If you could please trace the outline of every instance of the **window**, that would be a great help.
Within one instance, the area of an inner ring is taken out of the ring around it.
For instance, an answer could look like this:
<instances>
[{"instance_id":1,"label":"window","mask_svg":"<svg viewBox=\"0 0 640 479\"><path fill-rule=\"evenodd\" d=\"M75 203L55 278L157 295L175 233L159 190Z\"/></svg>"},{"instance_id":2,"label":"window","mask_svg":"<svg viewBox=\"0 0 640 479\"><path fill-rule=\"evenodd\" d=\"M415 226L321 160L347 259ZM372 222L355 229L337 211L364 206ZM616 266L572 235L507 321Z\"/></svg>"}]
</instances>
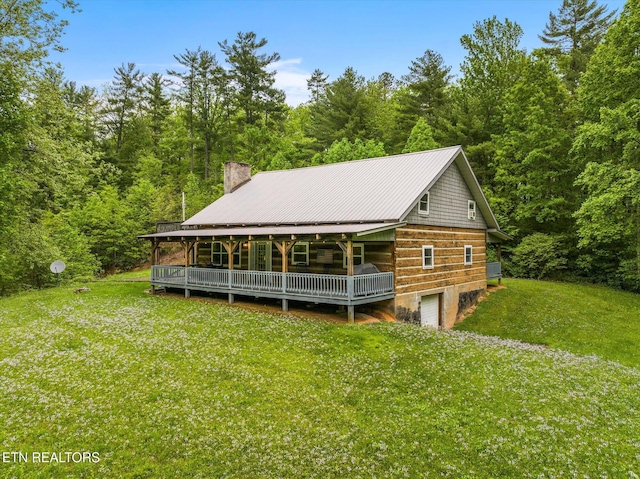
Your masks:
<instances>
[{"instance_id":1,"label":"window","mask_svg":"<svg viewBox=\"0 0 640 479\"><path fill-rule=\"evenodd\" d=\"M424 195L423 195L419 202L418 211L419 214L425 215L429 215L430 199L430 193L428 192Z\"/></svg>"},{"instance_id":2,"label":"window","mask_svg":"<svg viewBox=\"0 0 640 479\"><path fill-rule=\"evenodd\" d=\"M471 220L475 220L476 218L476 202L473 200L469 200L468 203L468 219Z\"/></svg>"},{"instance_id":3,"label":"window","mask_svg":"<svg viewBox=\"0 0 640 479\"><path fill-rule=\"evenodd\" d=\"M359 265L364 263L364 243L353 243L353 262L354 266ZM343 255L343 268L347 268L347 256L345 252Z\"/></svg>"},{"instance_id":4,"label":"window","mask_svg":"<svg viewBox=\"0 0 640 479\"><path fill-rule=\"evenodd\" d=\"M422 246L422 261L423 269L434 269L434 247L430 245L428 246Z\"/></svg>"},{"instance_id":5,"label":"window","mask_svg":"<svg viewBox=\"0 0 640 479\"><path fill-rule=\"evenodd\" d=\"M309 265L309 242L297 242L293 247L291 251L291 261L292 265Z\"/></svg>"},{"instance_id":6,"label":"window","mask_svg":"<svg viewBox=\"0 0 640 479\"><path fill-rule=\"evenodd\" d=\"M466 265L470 265L472 264L473 256L473 251L472 253L473 247L470 245L465 245L464 248L464 264Z\"/></svg>"},{"instance_id":7,"label":"window","mask_svg":"<svg viewBox=\"0 0 640 479\"><path fill-rule=\"evenodd\" d=\"M212 248L211 261L213 265L224 267L228 267L228 254L222 242L212 242ZM241 245L239 245L234 253L234 267L241 267Z\"/></svg>"}]
</instances>

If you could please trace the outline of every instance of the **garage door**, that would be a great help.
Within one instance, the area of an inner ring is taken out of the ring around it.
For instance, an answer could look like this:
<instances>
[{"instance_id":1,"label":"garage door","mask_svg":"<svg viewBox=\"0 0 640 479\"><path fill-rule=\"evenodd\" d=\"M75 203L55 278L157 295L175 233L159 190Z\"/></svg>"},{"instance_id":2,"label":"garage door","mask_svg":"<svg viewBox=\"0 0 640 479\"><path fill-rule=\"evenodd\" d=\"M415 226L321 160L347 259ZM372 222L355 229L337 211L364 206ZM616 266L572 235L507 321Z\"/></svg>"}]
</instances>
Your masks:
<instances>
[{"instance_id":1,"label":"garage door","mask_svg":"<svg viewBox=\"0 0 640 479\"><path fill-rule=\"evenodd\" d=\"M421 326L439 327L439 295L435 295L423 296L421 299Z\"/></svg>"}]
</instances>

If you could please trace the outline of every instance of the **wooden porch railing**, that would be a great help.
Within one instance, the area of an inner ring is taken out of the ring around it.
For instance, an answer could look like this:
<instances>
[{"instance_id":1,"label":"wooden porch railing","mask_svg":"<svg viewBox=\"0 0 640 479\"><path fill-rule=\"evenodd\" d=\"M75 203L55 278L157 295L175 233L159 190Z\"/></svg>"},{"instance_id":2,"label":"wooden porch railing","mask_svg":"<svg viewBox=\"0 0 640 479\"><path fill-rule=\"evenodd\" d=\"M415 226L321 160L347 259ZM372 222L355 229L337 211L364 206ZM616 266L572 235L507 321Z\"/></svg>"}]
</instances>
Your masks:
<instances>
[{"instance_id":1,"label":"wooden porch railing","mask_svg":"<svg viewBox=\"0 0 640 479\"><path fill-rule=\"evenodd\" d=\"M176 266L154 265L152 269L151 283L155 286L164 286L206 291L210 290L233 293L271 293L270 296L303 297L309 299L332 299L345 304L355 300L363 300L392 295L394 290L394 274L389 272L353 276L322 274L268 272L260 271L230 270Z\"/></svg>"}]
</instances>

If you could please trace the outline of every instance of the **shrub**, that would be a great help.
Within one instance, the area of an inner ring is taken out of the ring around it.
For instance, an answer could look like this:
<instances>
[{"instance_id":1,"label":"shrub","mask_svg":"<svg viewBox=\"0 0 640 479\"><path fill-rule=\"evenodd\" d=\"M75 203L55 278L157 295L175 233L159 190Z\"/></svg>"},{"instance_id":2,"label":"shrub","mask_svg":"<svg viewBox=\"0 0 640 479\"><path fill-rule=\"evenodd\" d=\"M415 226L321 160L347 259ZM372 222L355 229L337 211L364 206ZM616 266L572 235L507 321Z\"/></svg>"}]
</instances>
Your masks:
<instances>
[{"instance_id":1,"label":"shrub","mask_svg":"<svg viewBox=\"0 0 640 479\"><path fill-rule=\"evenodd\" d=\"M535 233L526 237L513 249L511 259L511 270L515 276L526 278L538 279L549 278L566 268L567 262L567 251L564 249L560 240L550 235L539 233Z\"/></svg>"}]
</instances>

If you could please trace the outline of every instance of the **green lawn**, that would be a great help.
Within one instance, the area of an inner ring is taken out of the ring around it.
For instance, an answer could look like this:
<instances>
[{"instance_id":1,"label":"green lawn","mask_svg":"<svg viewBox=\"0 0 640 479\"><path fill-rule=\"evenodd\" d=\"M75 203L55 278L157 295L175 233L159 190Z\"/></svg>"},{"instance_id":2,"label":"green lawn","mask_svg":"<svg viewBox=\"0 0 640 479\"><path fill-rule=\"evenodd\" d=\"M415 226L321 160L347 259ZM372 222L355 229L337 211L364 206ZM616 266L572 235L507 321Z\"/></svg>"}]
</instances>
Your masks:
<instances>
[{"instance_id":1,"label":"green lawn","mask_svg":"<svg viewBox=\"0 0 640 479\"><path fill-rule=\"evenodd\" d=\"M514 339L536 344L541 344L585 355L595 355L630 366L640 367L640 295L613 290L602 286L522 280L505 280L506 288L492 293L488 301L481 302L473 315L457 326L458 330L472 331L482 334Z\"/></svg>"},{"instance_id":2,"label":"green lawn","mask_svg":"<svg viewBox=\"0 0 640 479\"><path fill-rule=\"evenodd\" d=\"M463 332L440 332L402 324L340 325L262 314L201 301L145 295L146 283L97 282L83 295L64 287L0 298L0 451L41 452L98 452L99 463L66 463L0 462L0 477L253 478L274 477L469 477L473 478L578 477L628 478L640 473L640 371L609 361ZM518 289L520 282L512 282L507 293Z\"/></svg>"}]
</instances>

